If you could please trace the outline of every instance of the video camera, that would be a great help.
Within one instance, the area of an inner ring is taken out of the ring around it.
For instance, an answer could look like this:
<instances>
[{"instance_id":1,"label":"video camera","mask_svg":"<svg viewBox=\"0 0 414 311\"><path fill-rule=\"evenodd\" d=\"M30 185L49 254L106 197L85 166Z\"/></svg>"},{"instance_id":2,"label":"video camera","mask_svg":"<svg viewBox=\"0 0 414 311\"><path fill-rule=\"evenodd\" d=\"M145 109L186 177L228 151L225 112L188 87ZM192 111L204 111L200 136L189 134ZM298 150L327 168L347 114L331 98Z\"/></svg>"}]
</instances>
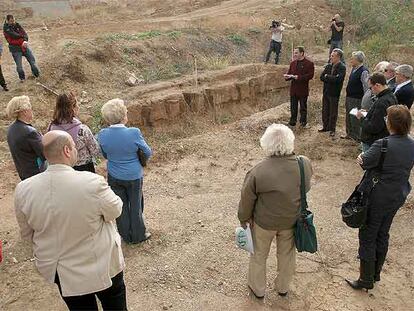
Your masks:
<instances>
[{"instance_id":1,"label":"video camera","mask_svg":"<svg viewBox=\"0 0 414 311\"><path fill-rule=\"evenodd\" d=\"M281 23L278 21L274 20L271 22L271 26L268 28L276 28L281 26Z\"/></svg>"}]
</instances>

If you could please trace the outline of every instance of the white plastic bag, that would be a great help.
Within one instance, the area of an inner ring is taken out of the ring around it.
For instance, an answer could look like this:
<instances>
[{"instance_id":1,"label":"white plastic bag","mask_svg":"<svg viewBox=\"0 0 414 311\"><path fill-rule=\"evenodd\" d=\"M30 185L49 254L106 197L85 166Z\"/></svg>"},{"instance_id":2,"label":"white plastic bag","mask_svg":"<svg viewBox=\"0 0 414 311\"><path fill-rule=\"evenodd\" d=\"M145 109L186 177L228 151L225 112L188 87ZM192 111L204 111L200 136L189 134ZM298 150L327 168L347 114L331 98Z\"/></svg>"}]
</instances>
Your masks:
<instances>
[{"instance_id":1,"label":"white plastic bag","mask_svg":"<svg viewBox=\"0 0 414 311\"><path fill-rule=\"evenodd\" d=\"M245 229L241 227L237 227L235 231L235 241L237 246L242 249L245 250L251 254L254 254L254 249L253 245L251 229L250 230L249 224L247 224L247 228Z\"/></svg>"}]
</instances>

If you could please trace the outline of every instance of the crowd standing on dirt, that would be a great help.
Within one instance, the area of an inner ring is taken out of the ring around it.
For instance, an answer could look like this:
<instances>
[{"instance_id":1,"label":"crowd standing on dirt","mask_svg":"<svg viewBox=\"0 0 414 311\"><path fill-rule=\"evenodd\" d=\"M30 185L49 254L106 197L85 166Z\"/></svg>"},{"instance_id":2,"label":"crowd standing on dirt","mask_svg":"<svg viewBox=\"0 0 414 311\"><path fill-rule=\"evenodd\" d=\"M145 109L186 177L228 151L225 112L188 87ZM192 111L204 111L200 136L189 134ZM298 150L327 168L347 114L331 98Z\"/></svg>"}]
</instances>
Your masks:
<instances>
[{"instance_id":1,"label":"crowd standing on dirt","mask_svg":"<svg viewBox=\"0 0 414 311\"><path fill-rule=\"evenodd\" d=\"M143 187L144 165L152 153L139 128L127 127L127 109L122 99L112 99L102 106L101 114L108 126L95 136L90 129L78 119L79 105L75 93L67 92L58 96L52 119L44 136L32 126L33 112L29 97L24 95L12 98L5 109L12 122L8 130L7 139L14 162L21 181L16 188L15 197L16 216L24 239L32 241L36 267L46 280L57 284L60 294L70 310L97 310L96 297L101 301L104 310L127 310L126 289L123 276L125 265L122 253L121 239L128 244L140 243L152 237L145 225ZM366 171L360 185L363 192L369 194L368 210L365 222L359 231L360 276L357 281L346 280L355 289L371 289L378 280L388 251L389 231L395 214L404 203L411 187L408 181L414 162L414 141L409 134L412 124L410 109L414 100L413 69L410 65L384 61L376 65L372 75L364 64L366 57L362 51L354 51L349 61L351 69L346 88L346 134L342 138L360 142L362 151L356 162ZM296 125L300 106L299 124L303 128L309 128L307 117L307 101L309 94L309 81L314 78L315 64L305 56L305 47L299 46L293 50L293 59L284 78L291 82L290 95L291 116L288 125L274 124L268 127L259 141L266 157L247 173L242 187L238 216L242 227L251 227L254 251L250 258L248 277L248 287L257 298L264 298L266 290L266 263L272 240L276 237L277 247L278 275L275 286L280 296L288 295L296 266L295 229L302 197L300 186L301 175L298 163L304 162L304 177L306 192L310 190L310 180L313 173L311 162L307 157L294 155L294 134L292 130ZM343 33L345 25L337 13L331 20L330 59L320 76L323 85L321 133L327 132L335 140L339 100L346 74L343 50ZM22 64L23 55L28 61L34 76L39 78L39 72L32 52L29 47L27 34L11 15L7 15L3 29L21 81L26 79ZM275 51L275 63L279 63L284 27L274 20L271 26L272 38L266 62ZM95 173L95 162L102 158L107 160L107 181ZM0 85L7 91L7 86L0 71Z\"/></svg>"}]
</instances>

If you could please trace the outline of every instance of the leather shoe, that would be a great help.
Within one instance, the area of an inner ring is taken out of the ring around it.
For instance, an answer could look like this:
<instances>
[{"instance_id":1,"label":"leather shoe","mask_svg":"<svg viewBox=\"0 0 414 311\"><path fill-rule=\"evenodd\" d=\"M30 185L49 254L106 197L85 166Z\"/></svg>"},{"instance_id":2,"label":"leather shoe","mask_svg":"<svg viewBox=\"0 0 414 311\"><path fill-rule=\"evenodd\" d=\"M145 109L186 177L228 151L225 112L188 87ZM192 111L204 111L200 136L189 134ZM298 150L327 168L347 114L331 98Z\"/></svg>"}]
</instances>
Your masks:
<instances>
[{"instance_id":1,"label":"leather shoe","mask_svg":"<svg viewBox=\"0 0 414 311\"><path fill-rule=\"evenodd\" d=\"M318 132L328 132L328 130L323 128L322 129L318 129Z\"/></svg>"}]
</instances>

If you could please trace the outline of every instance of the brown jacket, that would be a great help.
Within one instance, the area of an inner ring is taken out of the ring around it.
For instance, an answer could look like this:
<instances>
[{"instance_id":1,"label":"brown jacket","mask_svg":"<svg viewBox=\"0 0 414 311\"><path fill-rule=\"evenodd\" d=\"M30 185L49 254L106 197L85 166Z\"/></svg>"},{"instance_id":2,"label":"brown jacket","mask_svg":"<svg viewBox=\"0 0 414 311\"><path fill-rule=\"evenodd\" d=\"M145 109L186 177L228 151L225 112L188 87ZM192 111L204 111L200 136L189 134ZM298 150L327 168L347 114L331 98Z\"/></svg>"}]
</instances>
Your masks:
<instances>
[{"instance_id":1,"label":"brown jacket","mask_svg":"<svg viewBox=\"0 0 414 311\"><path fill-rule=\"evenodd\" d=\"M238 217L241 222L245 222L253 217L255 222L264 229L269 230L283 230L293 228L299 214L300 204L300 175L299 166L295 155L290 155L281 157L275 156L269 157L260 162L247 173L244 182L241 192L241 199L239 204ZM307 157L301 156L304 160L306 192L310 190L310 180L313 173L310 161Z\"/></svg>"}]
</instances>

